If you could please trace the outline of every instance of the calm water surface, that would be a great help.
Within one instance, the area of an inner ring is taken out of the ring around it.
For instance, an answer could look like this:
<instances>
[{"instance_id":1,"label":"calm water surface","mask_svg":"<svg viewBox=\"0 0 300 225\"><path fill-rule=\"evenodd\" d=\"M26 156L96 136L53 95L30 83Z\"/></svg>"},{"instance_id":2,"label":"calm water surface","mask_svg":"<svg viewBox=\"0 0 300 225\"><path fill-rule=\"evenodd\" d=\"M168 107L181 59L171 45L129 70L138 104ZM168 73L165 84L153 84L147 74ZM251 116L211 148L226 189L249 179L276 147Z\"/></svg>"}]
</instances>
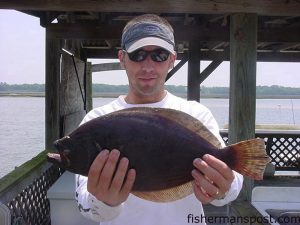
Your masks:
<instances>
[{"instance_id":1,"label":"calm water surface","mask_svg":"<svg viewBox=\"0 0 300 225\"><path fill-rule=\"evenodd\" d=\"M0 97L0 178L18 166L35 156L45 148L45 129L44 131L45 111L44 106L45 102L44 98L24 97ZM295 124L300 125L300 99L258 99L257 103L256 124ZM228 99L204 99L200 101L212 111L221 128L226 124L228 124L228 114L229 110L228 106L229 102ZM114 99L109 98L94 98L94 108L105 104L113 100Z\"/></svg>"}]
</instances>

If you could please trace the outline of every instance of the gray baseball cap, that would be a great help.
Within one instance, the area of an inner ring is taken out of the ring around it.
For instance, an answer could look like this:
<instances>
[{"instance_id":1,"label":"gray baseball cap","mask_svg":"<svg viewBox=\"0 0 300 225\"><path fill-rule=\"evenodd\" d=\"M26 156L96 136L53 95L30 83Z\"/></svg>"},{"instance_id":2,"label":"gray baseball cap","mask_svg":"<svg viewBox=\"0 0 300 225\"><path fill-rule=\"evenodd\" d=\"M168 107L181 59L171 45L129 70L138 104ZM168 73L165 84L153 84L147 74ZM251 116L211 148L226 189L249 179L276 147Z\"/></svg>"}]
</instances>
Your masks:
<instances>
[{"instance_id":1,"label":"gray baseball cap","mask_svg":"<svg viewBox=\"0 0 300 225\"><path fill-rule=\"evenodd\" d=\"M141 22L133 25L123 32L122 39L122 47L126 52L130 53L136 50L145 46L152 45L158 46L163 48L169 51L170 53L175 54L174 45L175 47L174 36L172 30L164 24L153 22Z\"/></svg>"}]
</instances>

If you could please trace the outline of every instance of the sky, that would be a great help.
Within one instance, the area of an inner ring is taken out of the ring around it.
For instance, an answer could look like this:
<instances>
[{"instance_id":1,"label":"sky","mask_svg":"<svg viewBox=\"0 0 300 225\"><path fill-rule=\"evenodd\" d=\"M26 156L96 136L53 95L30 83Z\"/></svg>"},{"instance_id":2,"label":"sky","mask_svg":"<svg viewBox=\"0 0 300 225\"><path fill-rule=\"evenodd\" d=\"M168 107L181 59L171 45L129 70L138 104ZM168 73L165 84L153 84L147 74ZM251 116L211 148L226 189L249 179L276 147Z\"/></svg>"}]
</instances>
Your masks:
<instances>
[{"instance_id":1,"label":"sky","mask_svg":"<svg viewBox=\"0 0 300 225\"><path fill-rule=\"evenodd\" d=\"M17 11L9 10L0 10L0 82L5 82L9 84L38 83L45 83L45 29L40 26L40 22L38 18ZM263 63L257 62L257 85L268 85L266 86L276 85L290 87L300 87L300 63ZM229 62L224 62L201 84L208 87L215 86L229 86ZM116 84L126 84L128 83L125 71L112 71L108 72L101 72L93 73L93 83ZM166 83L169 85L187 85L187 63ZM200 65L201 71L211 62L203 61ZM94 63L109 62L113 60L88 60Z\"/></svg>"}]
</instances>

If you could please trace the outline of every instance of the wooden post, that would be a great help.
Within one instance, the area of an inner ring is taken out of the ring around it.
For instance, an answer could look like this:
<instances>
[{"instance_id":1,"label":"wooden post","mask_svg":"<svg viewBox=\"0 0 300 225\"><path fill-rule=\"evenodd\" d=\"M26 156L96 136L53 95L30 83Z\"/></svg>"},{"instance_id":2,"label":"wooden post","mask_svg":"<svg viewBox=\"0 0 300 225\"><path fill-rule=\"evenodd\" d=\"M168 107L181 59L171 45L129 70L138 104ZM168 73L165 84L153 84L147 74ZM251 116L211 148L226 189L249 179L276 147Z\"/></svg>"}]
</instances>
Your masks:
<instances>
[{"instance_id":1,"label":"wooden post","mask_svg":"<svg viewBox=\"0 0 300 225\"><path fill-rule=\"evenodd\" d=\"M256 101L256 55L257 33L257 14L235 14L230 16L230 93L229 116L229 143L233 143L255 137L255 123ZM253 183L250 179L245 178L244 187L241 194L241 198L244 198L249 201L251 200L251 195Z\"/></svg>"},{"instance_id":2,"label":"wooden post","mask_svg":"<svg viewBox=\"0 0 300 225\"><path fill-rule=\"evenodd\" d=\"M82 120L86 113L84 108L85 98L84 81L85 67L85 63L74 55L80 55L80 48L75 40L69 40L66 46L70 48L69 51L76 53L73 55L64 51L62 54L61 65L61 74L60 85L61 89L60 94L60 115L62 127L62 135L66 135L76 129Z\"/></svg>"},{"instance_id":3,"label":"wooden post","mask_svg":"<svg viewBox=\"0 0 300 225\"><path fill-rule=\"evenodd\" d=\"M59 110L60 78L60 40L58 39L48 38L48 32L46 28L46 65L45 78L46 82L45 89L45 146L48 151L54 149L53 145L53 141L60 137L60 121Z\"/></svg>"},{"instance_id":4,"label":"wooden post","mask_svg":"<svg viewBox=\"0 0 300 225\"><path fill-rule=\"evenodd\" d=\"M85 84L86 100L86 108L87 112L88 112L93 109L93 100L92 83L92 64L90 62L86 62L85 74L86 74L85 80Z\"/></svg>"},{"instance_id":5,"label":"wooden post","mask_svg":"<svg viewBox=\"0 0 300 225\"><path fill-rule=\"evenodd\" d=\"M195 41L189 43L189 52L188 71L188 88L187 99L190 100L195 100L199 102L200 100L200 85L199 81L200 71L200 46L199 42Z\"/></svg>"}]
</instances>

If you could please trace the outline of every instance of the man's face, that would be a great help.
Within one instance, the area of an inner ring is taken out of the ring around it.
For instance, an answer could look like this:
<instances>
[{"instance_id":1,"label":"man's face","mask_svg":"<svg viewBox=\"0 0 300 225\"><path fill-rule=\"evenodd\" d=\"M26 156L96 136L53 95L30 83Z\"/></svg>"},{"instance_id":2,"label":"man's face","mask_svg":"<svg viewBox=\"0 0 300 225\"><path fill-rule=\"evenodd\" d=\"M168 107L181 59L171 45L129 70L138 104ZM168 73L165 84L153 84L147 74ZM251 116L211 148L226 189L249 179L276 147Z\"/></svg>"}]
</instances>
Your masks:
<instances>
[{"instance_id":1,"label":"man's face","mask_svg":"<svg viewBox=\"0 0 300 225\"><path fill-rule=\"evenodd\" d=\"M167 74L169 70L173 67L176 57L175 55L170 54L167 60L162 62L156 62L151 59L150 55L147 56L146 59L140 62L136 62L129 59L128 54L122 51L119 51L119 56L120 62L122 67L126 70L129 82L129 94L133 94L141 97L146 96L154 96L164 93L164 85ZM146 46L141 49L146 51L150 51L161 48L156 46Z\"/></svg>"}]
</instances>

